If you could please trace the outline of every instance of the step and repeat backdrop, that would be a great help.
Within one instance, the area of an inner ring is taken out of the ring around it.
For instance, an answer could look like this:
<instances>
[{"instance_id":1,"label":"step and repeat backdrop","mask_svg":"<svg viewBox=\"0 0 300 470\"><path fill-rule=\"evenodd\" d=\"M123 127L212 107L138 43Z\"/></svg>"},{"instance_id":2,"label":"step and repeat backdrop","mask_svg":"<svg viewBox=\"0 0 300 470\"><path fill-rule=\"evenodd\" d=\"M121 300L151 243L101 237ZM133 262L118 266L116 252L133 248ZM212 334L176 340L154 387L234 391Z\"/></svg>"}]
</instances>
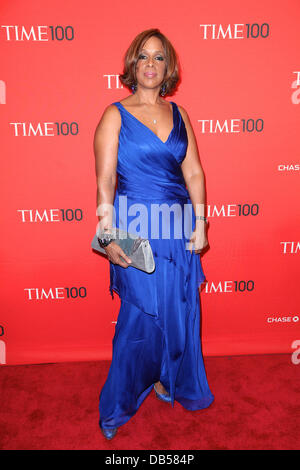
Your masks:
<instances>
[{"instance_id":1,"label":"step and repeat backdrop","mask_svg":"<svg viewBox=\"0 0 300 470\"><path fill-rule=\"evenodd\" d=\"M149 5L137 0L106 2L100 0L70 1L0 0L0 42L2 62L0 81L1 139L1 276L0 363L4 365L111 359L112 341L120 303L117 293L112 300L109 290L109 262L90 248L97 224L96 207L97 192L93 146L94 132L106 106L129 95L131 91L122 86L118 76L123 72L123 58L127 48L136 35L145 29L158 28L170 39L179 57L181 80L175 94L166 98L184 107L188 113L197 139L201 162L205 173L209 248L200 256L206 279L200 290L202 316L201 331L204 355L260 354L290 352L292 358L300 350L299 227L300 31L299 26L300 4L298 0L277 1L187 0L181 2L153 0Z\"/></svg>"}]
</instances>

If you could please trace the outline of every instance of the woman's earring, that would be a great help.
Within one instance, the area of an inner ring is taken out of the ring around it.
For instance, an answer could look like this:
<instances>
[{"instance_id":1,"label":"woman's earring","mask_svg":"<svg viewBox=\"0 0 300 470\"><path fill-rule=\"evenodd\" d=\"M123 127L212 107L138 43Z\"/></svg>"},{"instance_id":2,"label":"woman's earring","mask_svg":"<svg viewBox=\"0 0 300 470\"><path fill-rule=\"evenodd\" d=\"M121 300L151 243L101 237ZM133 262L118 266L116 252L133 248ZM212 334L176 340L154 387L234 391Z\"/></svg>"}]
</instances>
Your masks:
<instances>
[{"instance_id":1,"label":"woman's earring","mask_svg":"<svg viewBox=\"0 0 300 470\"><path fill-rule=\"evenodd\" d=\"M162 88L161 86L161 96L164 96L166 93L166 84L163 84Z\"/></svg>"},{"instance_id":2,"label":"woman's earring","mask_svg":"<svg viewBox=\"0 0 300 470\"><path fill-rule=\"evenodd\" d=\"M136 82L135 85L134 83L131 87L133 95L136 91L137 89L137 87Z\"/></svg>"}]
</instances>

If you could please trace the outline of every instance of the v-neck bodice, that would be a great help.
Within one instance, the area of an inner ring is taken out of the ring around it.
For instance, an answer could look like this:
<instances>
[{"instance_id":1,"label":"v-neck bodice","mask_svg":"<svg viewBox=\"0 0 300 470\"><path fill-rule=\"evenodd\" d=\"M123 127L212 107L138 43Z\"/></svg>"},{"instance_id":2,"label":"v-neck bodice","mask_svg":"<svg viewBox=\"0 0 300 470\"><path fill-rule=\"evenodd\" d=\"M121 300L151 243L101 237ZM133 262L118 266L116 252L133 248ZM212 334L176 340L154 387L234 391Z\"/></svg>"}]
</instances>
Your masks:
<instances>
[{"instance_id":1,"label":"v-neck bodice","mask_svg":"<svg viewBox=\"0 0 300 470\"><path fill-rule=\"evenodd\" d=\"M172 117L173 125L171 130L166 140L167 141L161 141L163 140L156 135L152 129L151 129L143 123L131 113L126 109L122 103L118 102L127 113L133 118L141 124L141 126L145 127L160 140L163 144L167 144L167 143L171 136L175 126L175 111L174 113L175 107L175 103L171 101L172 109Z\"/></svg>"},{"instance_id":2,"label":"v-neck bodice","mask_svg":"<svg viewBox=\"0 0 300 470\"><path fill-rule=\"evenodd\" d=\"M186 128L177 104L171 101L173 112L173 127L165 143L148 127L140 121L133 115L119 102L111 103L117 106L121 115L121 126L119 138L117 172L118 176L118 192L140 199L155 200L169 200L188 197L181 168L181 163L185 157L188 143Z\"/></svg>"}]
</instances>

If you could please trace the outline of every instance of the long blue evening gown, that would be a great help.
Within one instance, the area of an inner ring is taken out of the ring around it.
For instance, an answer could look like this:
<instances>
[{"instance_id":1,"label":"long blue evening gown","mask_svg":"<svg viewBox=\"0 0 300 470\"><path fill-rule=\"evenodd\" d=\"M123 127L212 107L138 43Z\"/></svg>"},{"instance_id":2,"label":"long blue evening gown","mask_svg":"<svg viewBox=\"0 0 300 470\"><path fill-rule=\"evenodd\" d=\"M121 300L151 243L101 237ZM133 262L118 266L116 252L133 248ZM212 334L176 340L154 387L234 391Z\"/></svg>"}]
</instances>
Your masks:
<instances>
[{"instance_id":1,"label":"long blue evening gown","mask_svg":"<svg viewBox=\"0 0 300 470\"><path fill-rule=\"evenodd\" d=\"M136 118L119 102L114 102L120 112L122 121L119 140L117 171L118 181L114 203L116 217L114 226L149 239L156 264L154 272L149 274L130 266L126 268L110 262L110 292L113 298L113 290L118 293L121 303L114 334L112 360L107 379L100 393L99 407L100 417L99 423L102 428L114 428L125 424L136 412L153 387L154 383L160 381L171 396L173 406L175 400L188 410L199 410L207 407L215 400L208 385L203 360L200 336L200 304L198 288L205 278L201 264L200 256L185 249L189 238L184 232L184 220L189 216L180 217L178 212L170 210L169 215L171 221L170 236L163 234L162 227L167 215L162 215L158 235L151 237L151 204L167 204L170 208L175 203L183 212L184 204L192 206L182 173L181 164L186 154L188 141L185 125L176 103L172 102L173 116L173 127L166 142L157 137L153 131ZM141 212L134 212L132 204L141 204L148 209L148 232L140 232L139 224L133 225ZM190 219L193 230L195 222L195 215L192 207ZM176 237L176 228L181 227L184 235L180 238ZM124 206L124 196L127 196L127 210Z\"/></svg>"}]
</instances>

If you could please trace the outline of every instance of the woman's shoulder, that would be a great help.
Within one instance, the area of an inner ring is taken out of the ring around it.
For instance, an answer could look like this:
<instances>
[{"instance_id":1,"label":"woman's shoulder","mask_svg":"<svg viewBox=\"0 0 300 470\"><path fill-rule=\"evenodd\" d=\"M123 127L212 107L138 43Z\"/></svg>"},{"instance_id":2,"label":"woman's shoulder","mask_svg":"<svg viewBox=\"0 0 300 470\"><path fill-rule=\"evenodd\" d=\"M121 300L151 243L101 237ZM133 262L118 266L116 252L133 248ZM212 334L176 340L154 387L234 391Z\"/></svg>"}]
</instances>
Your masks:
<instances>
[{"instance_id":1,"label":"woman's shoulder","mask_svg":"<svg viewBox=\"0 0 300 470\"><path fill-rule=\"evenodd\" d=\"M102 114L102 119L108 120L116 120L116 121L120 120L119 104L120 103L116 101L106 105Z\"/></svg>"},{"instance_id":2,"label":"woman's shoulder","mask_svg":"<svg viewBox=\"0 0 300 470\"><path fill-rule=\"evenodd\" d=\"M97 126L96 132L106 128L106 129L115 130L119 131L121 126L121 118L120 113L117 106L114 105L114 103L112 103L108 105L107 104L103 111L99 122Z\"/></svg>"}]
</instances>

